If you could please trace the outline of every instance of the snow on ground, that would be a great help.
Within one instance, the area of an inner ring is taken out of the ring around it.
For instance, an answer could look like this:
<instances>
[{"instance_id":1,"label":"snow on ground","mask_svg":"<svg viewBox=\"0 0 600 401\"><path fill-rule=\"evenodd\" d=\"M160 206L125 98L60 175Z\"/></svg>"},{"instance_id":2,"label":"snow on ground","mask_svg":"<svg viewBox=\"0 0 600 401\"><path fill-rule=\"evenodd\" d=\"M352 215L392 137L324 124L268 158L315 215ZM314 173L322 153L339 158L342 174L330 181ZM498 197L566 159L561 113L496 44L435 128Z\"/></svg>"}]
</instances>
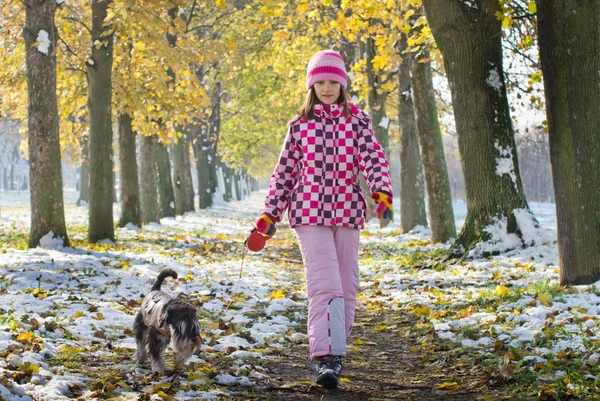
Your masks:
<instances>
[{"instance_id":1,"label":"snow on ground","mask_svg":"<svg viewBox=\"0 0 600 401\"><path fill-rule=\"evenodd\" d=\"M305 304L301 296L299 302L286 298L284 294L293 294L299 278L295 272L272 263L258 254L245 254L242 279L238 280L242 263L242 243L260 210L259 197L176 218L167 218L139 229L132 226L116 229L117 243L85 244L87 208L74 206L74 194L66 194L66 216L72 247L62 248L50 236L42 241L46 248L26 249L29 220L28 193L2 193L0 229L0 372L4 378L0 382L0 395L9 400L62 400L78 395L91 399L98 395L88 390L96 376L85 372L71 373L77 365L72 359L103 365L101 361L118 361L120 354L129 355L127 371L133 372L129 379L113 385L113 393L128 394L138 378L149 374L148 370L135 369L130 357L135 348L132 326L140 299L147 293L160 270L168 267L178 272L179 280L166 279L162 289L174 295L183 294L199 306L205 342L200 353L189 362L200 373L189 373L190 391L178 395L178 399L216 399L220 391L206 391L209 383L253 385L251 374L262 374L260 365L244 366L243 360L249 357L260 358L258 351L281 348L293 333L295 341L306 340L293 329L305 320ZM215 372L206 363L217 355L229 355L239 361L237 371ZM95 393L107 390L104 384ZM141 387L137 392L153 390ZM115 217L119 209L115 204Z\"/></svg>"},{"instance_id":2,"label":"snow on ground","mask_svg":"<svg viewBox=\"0 0 600 401\"><path fill-rule=\"evenodd\" d=\"M198 305L205 339L201 352L189 361L187 388L177 393L177 399L216 399L232 385L251 386L266 375L259 363L246 364L245 358L263 359L266 351L280 349L291 341L306 341L306 335L298 326L305 323L306 303L301 276L283 260L268 259L263 253L245 255L242 279L238 281L241 266L242 242L260 211L264 193L254 193L249 199L212 208L138 228L131 225L117 230L117 243L86 244L87 207L75 207L76 193L65 191L66 217L73 249L58 247L49 237L46 248L26 249L29 219L28 193L2 193L0 201L0 360L0 395L8 400L67 399L76 395L92 399L102 391L133 398L140 392L158 394L161 384L152 386L148 369L136 367L130 357L136 345L131 328L141 297L147 293L160 269L171 268L179 273L179 280L167 280L163 288L171 294L183 294ZM600 284L565 289L558 286L555 205L530 203L541 229L524 222L531 246L441 268L420 266L431 255L444 250L449 245L432 245L428 240L428 230L422 227L407 235L399 235L397 223L380 230L376 221L370 221L361 236L361 270L363 291L377 287L379 292L359 296L359 308L380 307L387 312L402 309L421 316L432 324L438 337L489 355L512 346L524 353L520 367L536 368L562 353L594 363L600 359L596 344L600 344L597 330L600 312ZM106 381L99 385L94 369L107 366L129 372L126 379L107 385ZM466 204L457 200L454 207L458 229L465 222ZM229 358L228 369L214 370L215 358ZM278 236L293 240L292 232L280 230ZM498 228L501 241L512 240ZM557 378L567 373L552 372ZM276 239L267 246L277 247Z\"/></svg>"}]
</instances>

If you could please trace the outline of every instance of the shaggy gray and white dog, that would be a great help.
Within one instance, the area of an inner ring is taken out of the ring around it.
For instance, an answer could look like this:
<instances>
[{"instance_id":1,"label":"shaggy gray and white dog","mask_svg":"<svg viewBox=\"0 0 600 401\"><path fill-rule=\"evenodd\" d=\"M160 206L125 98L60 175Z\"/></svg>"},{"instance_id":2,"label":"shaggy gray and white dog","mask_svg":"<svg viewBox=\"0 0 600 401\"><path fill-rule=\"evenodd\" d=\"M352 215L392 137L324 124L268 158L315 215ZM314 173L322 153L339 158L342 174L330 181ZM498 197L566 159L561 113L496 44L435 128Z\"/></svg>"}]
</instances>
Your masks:
<instances>
[{"instance_id":1,"label":"shaggy gray and white dog","mask_svg":"<svg viewBox=\"0 0 600 401\"><path fill-rule=\"evenodd\" d=\"M199 350L201 345L200 326L196 313L196 308L178 297L173 298L166 293L160 290L162 283L166 277L177 278L177 273L171 269L164 269L159 274L150 292L145 297L134 323L134 329L137 349L136 357L139 364L144 363L149 352L151 361L151 367L153 372L163 372L166 367L164 353L169 342L174 352L174 365L181 366L192 355Z\"/></svg>"}]
</instances>

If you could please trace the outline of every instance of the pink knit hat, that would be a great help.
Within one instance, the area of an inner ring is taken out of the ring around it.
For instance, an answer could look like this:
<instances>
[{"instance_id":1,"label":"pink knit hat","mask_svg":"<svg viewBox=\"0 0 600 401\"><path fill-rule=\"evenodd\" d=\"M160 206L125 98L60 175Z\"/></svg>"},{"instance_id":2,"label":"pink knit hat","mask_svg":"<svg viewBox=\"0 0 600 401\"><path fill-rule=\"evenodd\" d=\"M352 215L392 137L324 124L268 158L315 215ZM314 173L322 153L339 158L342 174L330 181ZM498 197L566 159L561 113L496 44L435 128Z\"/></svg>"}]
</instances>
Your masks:
<instances>
[{"instance_id":1,"label":"pink knit hat","mask_svg":"<svg viewBox=\"0 0 600 401\"><path fill-rule=\"evenodd\" d=\"M342 56L338 53L332 50L324 50L313 55L308 63L306 81L306 88L310 89L315 82L323 80L331 80L340 83L345 89L347 85L347 79L344 61Z\"/></svg>"}]
</instances>

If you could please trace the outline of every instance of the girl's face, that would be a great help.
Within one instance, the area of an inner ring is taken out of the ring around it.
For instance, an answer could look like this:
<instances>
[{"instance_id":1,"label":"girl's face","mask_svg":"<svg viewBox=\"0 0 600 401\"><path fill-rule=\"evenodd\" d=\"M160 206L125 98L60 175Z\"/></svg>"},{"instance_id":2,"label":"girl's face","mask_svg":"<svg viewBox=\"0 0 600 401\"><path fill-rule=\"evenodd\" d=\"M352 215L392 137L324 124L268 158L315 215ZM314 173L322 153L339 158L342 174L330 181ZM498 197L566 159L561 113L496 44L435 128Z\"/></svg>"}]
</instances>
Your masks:
<instances>
[{"instance_id":1,"label":"girl's face","mask_svg":"<svg viewBox=\"0 0 600 401\"><path fill-rule=\"evenodd\" d=\"M315 82L314 87L317 97L322 104L330 105L336 102L340 95L341 87L340 83L330 80L324 80Z\"/></svg>"}]
</instances>

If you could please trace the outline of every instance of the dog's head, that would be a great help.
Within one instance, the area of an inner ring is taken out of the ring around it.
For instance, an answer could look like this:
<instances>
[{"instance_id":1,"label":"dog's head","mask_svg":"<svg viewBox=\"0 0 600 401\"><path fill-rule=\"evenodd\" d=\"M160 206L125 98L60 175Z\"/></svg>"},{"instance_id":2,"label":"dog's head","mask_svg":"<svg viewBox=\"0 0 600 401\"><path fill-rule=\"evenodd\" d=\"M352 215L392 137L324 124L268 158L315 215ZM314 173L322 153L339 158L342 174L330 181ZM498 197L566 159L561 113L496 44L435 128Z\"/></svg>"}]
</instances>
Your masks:
<instances>
[{"instance_id":1,"label":"dog's head","mask_svg":"<svg viewBox=\"0 0 600 401\"><path fill-rule=\"evenodd\" d=\"M170 330L171 336L171 345L175 352L174 359L175 365L182 365L188 358L199 350L202 343L200 332L200 325L196 313L196 308L178 298L173 298L167 305L164 317L160 327Z\"/></svg>"}]
</instances>

